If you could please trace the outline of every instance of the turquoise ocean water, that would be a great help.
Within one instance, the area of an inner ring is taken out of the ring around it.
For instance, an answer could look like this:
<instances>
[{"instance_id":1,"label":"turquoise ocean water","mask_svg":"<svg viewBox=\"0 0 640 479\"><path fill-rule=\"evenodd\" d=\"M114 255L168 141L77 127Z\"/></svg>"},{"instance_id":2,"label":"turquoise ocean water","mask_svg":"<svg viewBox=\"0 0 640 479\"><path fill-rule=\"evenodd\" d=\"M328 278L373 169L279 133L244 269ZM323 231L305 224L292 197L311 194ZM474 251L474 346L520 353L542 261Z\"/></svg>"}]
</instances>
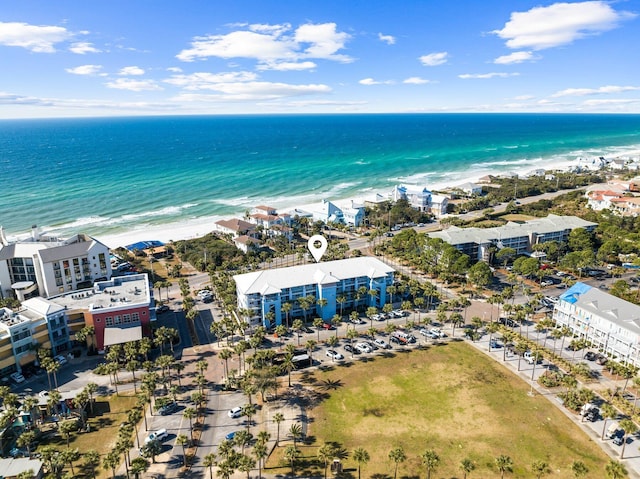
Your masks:
<instances>
[{"instance_id":1,"label":"turquoise ocean water","mask_svg":"<svg viewBox=\"0 0 640 479\"><path fill-rule=\"evenodd\" d=\"M618 154L640 148L640 115L437 114L411 115L373 115L162 117L0 121L0 169L2 192L0 196L0 223L10 235L28 231L32 224L67 234L81 231L96 235L110 235L136 228L166 225L205 218L230 217L260 203L282 208L312 203L321 199L340 199L377 191L384 192L400 181L434 187L457 184L488 173L525 172L537 167L551 168L579 158Z\"/></svg>"}]
</instances>

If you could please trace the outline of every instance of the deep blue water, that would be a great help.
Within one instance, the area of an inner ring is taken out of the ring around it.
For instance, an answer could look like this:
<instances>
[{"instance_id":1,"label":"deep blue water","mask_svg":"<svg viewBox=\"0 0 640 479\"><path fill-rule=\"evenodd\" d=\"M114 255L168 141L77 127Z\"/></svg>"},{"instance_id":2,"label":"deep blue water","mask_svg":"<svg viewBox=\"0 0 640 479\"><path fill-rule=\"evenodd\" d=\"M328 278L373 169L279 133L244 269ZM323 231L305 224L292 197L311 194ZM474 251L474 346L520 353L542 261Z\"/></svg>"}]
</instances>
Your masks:
<instances>
[{"instance_id":1,"label":"deep blue water","mask_svg":"<svg viewBox=\"0 0 640 479\"><path fill-rule=\"evenodd\" d=\"M211 216L216 217L240 214L255 204L266 204L281 207L311 203L318 200L350 197L366 191L387 191L400 180L432 187L460 183L483 174L513 171L525 172L541 165L548 168L582 156L602 156L640 147L640 115L438 114L387 114L369 115L153 117L0 121L0 168L3 192L0 196L0 224L10 233L26 232L33 223L68 233L82 231L92 234L111 234L140 224L157 225Z\"/></svg>"}]
</instances>

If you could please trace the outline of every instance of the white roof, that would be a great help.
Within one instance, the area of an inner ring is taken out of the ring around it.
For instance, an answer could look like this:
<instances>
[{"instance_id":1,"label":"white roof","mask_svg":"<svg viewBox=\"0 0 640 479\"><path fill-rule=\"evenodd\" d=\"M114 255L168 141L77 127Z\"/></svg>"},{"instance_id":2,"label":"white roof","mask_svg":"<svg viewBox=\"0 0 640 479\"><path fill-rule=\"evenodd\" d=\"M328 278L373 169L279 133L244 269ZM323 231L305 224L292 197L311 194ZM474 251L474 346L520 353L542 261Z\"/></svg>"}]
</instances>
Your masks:
<instances>
[{"instance_id":1,"label":"white roof","mask_svg":"<svg viewBox=\"0 0 640 479\"><path fill-rule=\"evenodd\" d=\"M51 314L58 313L56 312L64 311L65 307L41 297L33 297L22 302L22 306L41 315L45 317Z\"/></svg>"},{"instance_id":2,"label":"white roof","mask_svg":"<svg viewBox=\"0 0 640 479\"><path fill-rule=\"evenodd\" d=\"M238 292L244 294L275 294L286 288L312 284L328 284L338 282L345 279L360 277L381 278L395 270L376 258L366 257L359 257L340 260L253 272L234 276Z\"/></svg>"}]
</instances>

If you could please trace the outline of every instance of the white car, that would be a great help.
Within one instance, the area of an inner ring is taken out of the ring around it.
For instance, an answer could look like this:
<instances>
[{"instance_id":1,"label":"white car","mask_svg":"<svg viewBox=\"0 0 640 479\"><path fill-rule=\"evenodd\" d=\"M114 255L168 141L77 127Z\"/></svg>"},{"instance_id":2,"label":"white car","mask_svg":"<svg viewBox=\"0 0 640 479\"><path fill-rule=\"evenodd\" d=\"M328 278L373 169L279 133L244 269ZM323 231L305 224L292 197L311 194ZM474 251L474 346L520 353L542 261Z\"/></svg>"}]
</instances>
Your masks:
<instances>
[{"instance_id":1,"label":"white car","mask_svg":"<svg viewBox=\"0 0 640 479\"><path fill-rule=\"evenodd\" d=\"M331 358L334 360L340 360L344 359L344 356L340 353L334 350L330 349L329 348L326 352L326 356Z\"/></svg>"},{"instance_id":2,"label":"white car","mask_svg":"<svg viewBox=\"0 0 640 479\"><path fill-rule=\"evenodd\" d=\"M20 373L19 372L15 372L11 374L10 377L15 383L19 384L25 381L25 380L24 376Z\"/></svg>"},{"instance_id":3,"label":"white car","mask_svg":"<svg viewBox=\"0 0 640 479\"><path fill-rule=\"evenodd\" d=\"M356 349L362 353L371 353L372 351L372 349L368 344L364 343L358 343L355 345L355 349Z\"/></svg>"},{"instance_id":4,"label":"white car","mask_svg":"<svg viewBox=\"0 0 640 479\"><path fill-rule=\"evenodd\" d=\"M146 444L152 441L162 441L167 438L168 434L166 429L160 429L150 434L145 438L144 443Z\"/></svg>"},{"instance_id":5,"label":"white car","mask_svg":"<svg viewBox=\"0 0 640 479\"><path fill-rule=\"evenodd\" d=\"M52 358L57 362L62 366L68 362L66 358L62 355L59 355Z\"/></svg>"},{"instance_id":6,"label":"white car","mask_svg":"<svg viewBox=\"0 0 640 479\"><path fill-rule=\"evenodd\" d=\"M228 416L231 418L238 418L242 416L243 415L241 407L234 407L234 408L228 411Z\"/></svg>"},{"instance_id":7,"label":"white car","mask_svg":"<svg viewBox=\"0 0 640 479\"><path fill-rule=\"evenodd\" d=\"M390 349L391 347L385 340L381 339L375 339L374 342L376 345L383 349Z\"/></svg>"},{"instance_id":8,"label":"white car","mask_svg":"<svg viewBox=\"0 0 640 479\"><path fill-rule=\"evenodd\" d=\"M439 338L443 338L447 336L446 335L441 329L437 328L434 328L430 329L430 331L433 335Z\"/></svg>"}]
</instances>

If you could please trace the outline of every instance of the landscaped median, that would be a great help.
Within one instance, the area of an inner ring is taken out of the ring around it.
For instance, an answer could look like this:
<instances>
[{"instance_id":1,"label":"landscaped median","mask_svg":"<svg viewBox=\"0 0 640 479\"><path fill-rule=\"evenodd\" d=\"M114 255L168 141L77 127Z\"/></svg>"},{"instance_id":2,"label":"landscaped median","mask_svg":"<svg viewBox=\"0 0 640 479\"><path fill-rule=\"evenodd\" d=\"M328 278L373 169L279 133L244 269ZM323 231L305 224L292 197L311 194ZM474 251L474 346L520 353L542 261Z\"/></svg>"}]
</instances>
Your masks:
<instances>
[{"instance_id":1,"label":"landscaped median","mask_svg":"<svg viewBox=\"0 0 640 479\"><path fill-rule=\"evenodd\" d=\"M501 477L495 458L506 455L511 459L516 476L531 476L533 461L545 461L563 477L570 477L572 462L583 462L590 471L588 478L602 478L608 457L560 411L541 396L528 396L529 386L491 359L466 343L458 341L411 351L397 350L343 367L334 366L305 373L304 387L315 390L321 401L309 405L308 441L298 445L299 455L295 460L294 468L297 476L323 475L324 463L318 456L320 448L327 442L336 443L351 454L341 461L345 470L357 473L358 464L351 453L358 447L368 451L369 461L361 463L363 478L377 474L392 476L397 463L399 476L417 476L424 473L423 457L428 450L439 455L437 477L452 477L460 474L462 461L469 460L476 467L473 476L488 478ZM285 460L284 452L294 441L282 441L267 464L269 474L288 473L292 465ZM396 463L390 452L402 448L406 459Z\"/></svg>"}]
</instances>

